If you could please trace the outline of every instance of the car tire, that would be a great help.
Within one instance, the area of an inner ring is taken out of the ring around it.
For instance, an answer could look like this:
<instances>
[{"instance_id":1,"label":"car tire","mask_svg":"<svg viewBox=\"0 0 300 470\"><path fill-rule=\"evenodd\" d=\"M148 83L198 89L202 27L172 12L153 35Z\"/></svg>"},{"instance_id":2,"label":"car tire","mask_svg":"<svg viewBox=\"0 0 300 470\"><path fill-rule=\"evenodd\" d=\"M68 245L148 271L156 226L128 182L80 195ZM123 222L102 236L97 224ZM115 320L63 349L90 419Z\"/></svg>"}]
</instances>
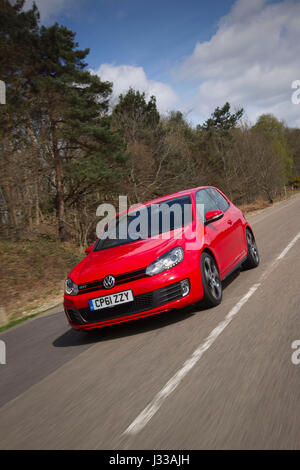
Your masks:
<instances>
[{"instance_id":1,"label":"car tire","mask_svg":"<svg viewBox=\"0 0 300 470\"><path fill-rule=\"evenodd\" d=\"M247 269L251 269L257 267L259 264L260 259L258 250L255 239L251 231L247 228L246 231L247 251L247 258L245 262L243 263L243 267Z\"/></svg>"},{"instance_id":2,"label":"car tire","mask_svg":"<svg viewBox=\"0 0 300 470\"><path fill-rule=\"evenodd\" d=\"M201 256L201 274L203 290L203 297L202 304L207 307L212 307L216 306L220 304L222 300L222 284L218 268L216 262L212 256L208 252L203 252Z\"/></svg>"}]
</instances>

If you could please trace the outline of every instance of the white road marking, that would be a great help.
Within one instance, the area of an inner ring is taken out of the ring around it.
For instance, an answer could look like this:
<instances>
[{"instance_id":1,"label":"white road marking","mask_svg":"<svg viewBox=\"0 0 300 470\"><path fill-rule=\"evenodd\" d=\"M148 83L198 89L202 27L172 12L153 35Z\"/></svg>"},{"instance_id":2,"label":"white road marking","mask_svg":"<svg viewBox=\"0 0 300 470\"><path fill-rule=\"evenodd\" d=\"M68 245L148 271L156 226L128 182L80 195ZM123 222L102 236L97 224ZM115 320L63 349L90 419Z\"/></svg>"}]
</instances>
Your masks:
<instances>
[{"instance_id":1,"label":"white road marking","mask_svg":"<svg viewBox=\"0 0 300 470\"><path fill-rule=\"evenodd\" d=\"M279 261L285 257L287 253L296 243L300 237L300 233L298 233L298 234L287 246L281 253L277 258L278 262Z\"/></svg>"},{"instance_id":2,"label":"white road marking","mask_svg":"<svg viewBox=\"0 0 300 470\"><path fill-rule=\"evenodd\" d=\"M232 320L242 307L254 293L261 284L256 284L251 287L247 293L226 316L224 320L214 329L212 331L203 343L195 350L190 358L185 362L183 366L167 383L163 388L155 397L151 403L147 406L125 431L125 434L136 434L141 431L161 406L166 399L177 387L190 370L191 370L215 341Z\"/></svg>"},{"instance_id":3,"label":"white road marking","mask_svg":"<svg viewBox=\"0 0 300 470\"><path fill-rule=\"evenodd\" d=\"M280 262L286 255L291 248L293 247L300 237L300 233L298 233L294 238L281 253L277 256L273 262L271 262L267 269L264 271L260 278L260 283L267 278Z\"/></svg>"},{"instance_id":4,"label":"white road marking","mask_svg":"<svg viewBox=\"0 0 300 470\"><path fill-rule=\"evenodd\" d=\"M158 392L154 398L146 407L128 427L123 434L134 435L140 432L157 412L167 398L178 386L191 369L196 365L203 355L212 345L224 330L228 326L244 305L251 297L261 285L262 281L270 274L300 238L300 231L295 237L277 257L260 277L259 282L254 284L229 312L223 321L222 321L215 327L204 341L185 362L182 368L178 370L162 389Z\"/></svg>"}]
</instances>

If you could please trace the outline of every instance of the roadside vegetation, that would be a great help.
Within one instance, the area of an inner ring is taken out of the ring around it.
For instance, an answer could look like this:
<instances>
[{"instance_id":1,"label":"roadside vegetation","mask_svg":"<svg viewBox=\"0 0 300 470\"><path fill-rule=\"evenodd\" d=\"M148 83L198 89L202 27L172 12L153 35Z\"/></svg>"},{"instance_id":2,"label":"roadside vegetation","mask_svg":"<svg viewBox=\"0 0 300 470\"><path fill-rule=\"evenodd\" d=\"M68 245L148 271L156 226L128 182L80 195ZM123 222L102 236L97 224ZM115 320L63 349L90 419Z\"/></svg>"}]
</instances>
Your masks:
<instances>
[{"instance_id":1,"label":"roadside vegetation","mask_svg":"<svg viewBox=\"0 0 300 470\"><path fill-rule=\"evenodd\" d=\"M1 281L0 300L0 307L6 311L2 315L6 314L6 321L13 321L21 317L26 317L39 311L47 309L61 303L62 299L64 284L64 280L68 273L85 255L79 249L75 250L71 244L44 239L36 240L24 240L17 243L7 240L0 240L0 251L1 255L0 272Z\"/></svg>"},{"instance_id":2,"label":"roadside vegetation","mask_svg":"<svg viewBox=\"0 0 300 470\"><path fill-rule=\"evenodd\" d=\"M273 115L263 114L253 126L246 121L243 108L232 109L230 103L221 103L207 120L195 127L180 111L174 110L163 116L159 114L155 96L148 97L140 90L129 89L112 107L111 100L113 85L90 73L86 62L89 50L81 50L76 42L75 33L58 24L47 27L40 25L37 7L23 13L24 0L19 0L12 6L8 0L0 0L0 79L6 83L6 105L0 105L0 215L1 285L0 302L13 318L22 311L24 305L28 306L63 289L57 287L69 270L82 255L84 247L94 241L97 221L96 207L103 202L117 204L119 195L127 195L131 204L145 201L158 196L201 185L215 185L225 192L236 204L244 208L260 208L300 187L300 130L289 128Z\"/></svg>"}]
</instances>

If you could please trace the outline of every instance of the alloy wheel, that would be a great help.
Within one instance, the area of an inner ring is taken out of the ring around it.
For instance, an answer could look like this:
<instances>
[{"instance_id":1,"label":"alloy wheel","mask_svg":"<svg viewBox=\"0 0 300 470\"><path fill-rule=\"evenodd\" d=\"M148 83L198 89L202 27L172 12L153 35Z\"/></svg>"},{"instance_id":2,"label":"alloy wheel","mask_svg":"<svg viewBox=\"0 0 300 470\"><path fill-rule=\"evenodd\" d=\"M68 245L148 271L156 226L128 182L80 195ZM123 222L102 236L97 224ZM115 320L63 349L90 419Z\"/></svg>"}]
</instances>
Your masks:
<instances>
[{"instance_id":1,"label":"alloy wheel","mask_svg":"<svg viewBox=\"0 0 300 470\"><path fill-rule=\"evenodd\" d=\"M214 261L211 257L207 256L205 259L204 264L204 270L206 282L211 295L217 300L221 299L222 293L222 289L221 282L218 270L216 265Z\"/></svg>"},{"instance_id":2,"label":"alloy wheel","mask_svg":"<svg viewBox=\"0 0 300 470\"><path fill-rule=\"evenodd\" d=\"M248 229L246 234L248 250L248 255L250 255L255 263L258 264L259 258L258 250L257 247L256 243L252 234Z\"/></svg>"}]
</instances>

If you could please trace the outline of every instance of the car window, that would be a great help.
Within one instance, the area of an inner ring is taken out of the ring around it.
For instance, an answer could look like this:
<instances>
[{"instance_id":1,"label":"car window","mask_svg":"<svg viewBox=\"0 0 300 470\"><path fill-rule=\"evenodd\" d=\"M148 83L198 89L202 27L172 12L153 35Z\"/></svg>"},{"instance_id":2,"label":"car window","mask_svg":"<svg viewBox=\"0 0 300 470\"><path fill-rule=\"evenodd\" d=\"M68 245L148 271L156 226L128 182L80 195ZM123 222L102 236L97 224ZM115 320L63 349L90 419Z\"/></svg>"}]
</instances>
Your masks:
<instances>
[{"instance_id":1,"label":"car window","mask_svg":"<svg viewBox=\"0 0 300 470\"><path fill-rule=\"evenodd\" d=\"M206 189L205 189L197 191L195 199L197 211L198 216L201 222L204 223L205 217L205 215L208 211L219 210L219 208L216 202L209 194Z\"/></svg>"},{"instance_id":2,"label":"car window","mask_svg":"<svg viewBox=\"0 0 300 470\"><path fill-rule=\"evenodd\" d=\"M223 197L219 191L213 188L206 189L216 202L218 206L218 208L224 212L229 208L229 204L227 200Z\"/></svg>"},{"instance_id":3,"label":"car window","mask_svg":"<svg viewBox=\"0 0 300 470\"><path fill-rule=\"evenodd\" d=\"M119 216L108 224L102 235L95 246L94 251L97 251L133 242L139 239L144 239L163 234L185 226L191 223L193 219L191 199L190 195L175 198L158 203L149 205L123 215Z\"/></svg>"}]
</instances>

